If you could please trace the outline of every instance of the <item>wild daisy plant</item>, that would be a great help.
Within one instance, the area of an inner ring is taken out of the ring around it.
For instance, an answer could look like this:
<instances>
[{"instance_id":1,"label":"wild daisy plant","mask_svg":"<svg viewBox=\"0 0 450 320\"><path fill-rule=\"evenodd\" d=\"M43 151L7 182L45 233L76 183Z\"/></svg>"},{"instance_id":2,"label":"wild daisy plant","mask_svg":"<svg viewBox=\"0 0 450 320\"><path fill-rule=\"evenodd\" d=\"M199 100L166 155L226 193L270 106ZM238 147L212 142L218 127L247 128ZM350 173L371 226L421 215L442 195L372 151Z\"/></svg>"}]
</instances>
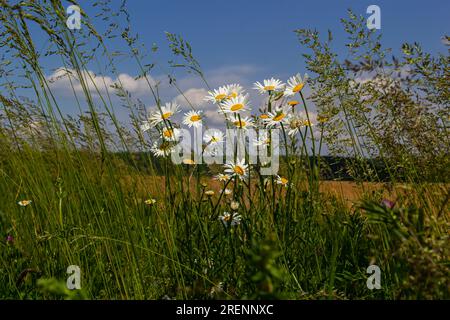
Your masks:
<instances>
[{"instance_id":1,"label":"wild daisy plant","mask_svg":"<svg viewBox=\"0 0 450 320\"><path fill-rule=\"evenodd\" d=\"M149 124L153 125L152 129L157 132L158 139L151 150L155 156L170 158L173 164L184 164L189 161L198 166L204 163L208 165L223 165L222 173L216 174L216 179L223 184L215 200L215 191L197 187L198 192L202 199L211 204L212 217L217 215L227 195L232 194L233 207L242 202L241 210L251 210L255 200L253 188L258 191L260 206L267 202L275 213L277 205L276 198L286 192L286 206L292 199L292 188L295 189L294 172L303 167L290 160L299 156L310 166L305 172L309 182L309 197L311 202L318 178L314 158L311 166L310 156L315 156L314 136L308 111L302 91L305 87L308 76L302 77L298 74L287 80L287 85L278 79L273 78L254 83L254 89L264 96L266 102L257 114L253 113L248 94L240 84L225 85L209 91L204 99L217 108L216 112L223 116L225 131L218 129L207 129L203 133L203 126L207 124L207 119L202 111L189 111L184 114L182 124L189 128L183 128L172 121L171 117L179 108L168 104L163 107L163 115L151 111L148 120L141 125L143 130L150 129ZM279 168L280 146L284 146L282 154L286 160L286 171L282 176L278 174ZM242 216L238 214L236 219L226 212L219 217L223 222L230 220L232 225L238 225ZM309 140L313 141L312 155L309 152ZM165 119L170 126L165 128L160 125ZM285 219L290 220L291 211L287 209ZM303 109L298 111L300 103L294 99L302 100ZM195 183L200 184L199 174ZM300 146L301 154L296 153ZM270 188L271 195L267 195Z\"/></svg>"},{"instance_id":2,"label":"wild daisy plant","mask_svg":"<svg viewBox=\"0 0 450 320\"><path fill-rule=\"evenodd\" d=\"M239 84L226 85L208 92L205 100L211 102L217 106L217 112L223 115L227 129L225 133L218 129L207 129L203 135L202 129L206 119L202 111L190 111L184 114L182 124L194 129L194 140L190 131L181 128L170 119L177 113L180 106L168 103L161 108L161 112L155 111L150 112L149 118L141 126L142 131L146 131L152 128L159 133L159 141L155 141L151 150L155 156L171 156L173 163L179 164L192 157L191 151L194 151L194 163L200 164L204 161L208 164L221 164L225 161L227 170L236 169L232 176L237 176L243 181L249 174L241 169L250 165L262 165L260 175L276 175L278 171L279 141L280 133L284 136L285 156L289 157L290 150L287 146L300 136L306 149L306 142L307 128L311 126L307 110L305 118L295 111L295 106L289 98L296 94L300 93L305 84L306 76L303 81L300 74L288 79L288 87L277 79L271 78L263 81L264 85L255 82L255 89L262 94L268 95L268 102L260 115L251 115L249 96ZM266 170L268 164L272 164L270 171ZM300 129L305 128L304 135ZM226 151L224 156L224 141ZM169 126L164 127L163 122Z\"/></svg>"}]
</instances>

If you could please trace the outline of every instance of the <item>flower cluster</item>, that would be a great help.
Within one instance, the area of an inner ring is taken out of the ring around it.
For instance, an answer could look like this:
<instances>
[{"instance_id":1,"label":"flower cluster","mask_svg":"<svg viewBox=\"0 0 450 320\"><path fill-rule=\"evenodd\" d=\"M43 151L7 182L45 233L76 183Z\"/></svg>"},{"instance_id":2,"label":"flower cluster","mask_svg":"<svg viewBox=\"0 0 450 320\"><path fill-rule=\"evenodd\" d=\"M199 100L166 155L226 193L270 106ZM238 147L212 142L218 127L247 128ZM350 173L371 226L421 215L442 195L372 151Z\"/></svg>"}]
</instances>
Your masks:
<instances>
[{"instance_id":1,"label":"flower cluster","mask_svg":"<svg viewBox=\"0 0 450 320\"><path fill-rule=\"evenodd\" d=\"M298 134L301 128L313 125L308 118L303 117L301 113L295 112L295 107L300 104L299 100L295 100L293 97L301 92L308 77L306 74L303 78L298 74L288 79L287 85L280 80L274 78L263 80L263 83L257 82L253 86L259 93L268 97L267 105L261 109L262 114L250 116L251 106L249 100L249 96L241 86L237 84L223 86L208 92L205 100L218 106L218 112L223 114L228 128L242 129L244 130L252 127L256 129L283 129L291 138ZM224 173L217 177L219 181L222 181L236 177L242 180L246 179L249 174L249 166L244 159L237 159L230 161L224 165ZM267 131L262 131L258 138L253 139L252 144L258 147L271 145L270 136ZM289 186L287 179L278 177L277 183L284 186ZM207 143L214 143L216 139L212 136L206 136L204 140ZM223 141L223 134L217 133L218 141Z\"/></svg>"},{"instance_id":2,"label":"flower cluster","mask_svg":"<svg viewBox=\"0 0 450 320\"><path fill-rule=\"evenodd\" d=\"M288 136L292 139L300 134L304 140L302 128L311 128L312 124L310 120L306 108L306 118L304 112L297 112L298 106L304 101L302 92L308 77L298 74L288 79L286 84L278 79L272 78L254 83L254 89L264 97L265 104L259 110L259 114L251 114L252 109L249 96L241 85L237 84L226 85L209 91L204 100L215 105L219 114L223 115L227 129L234 129L238 132L247 131L251 128L258 132L258 137L248 142L259 148L269 147L274 143L270 134L275 128L283 132L285 141ZM168 157L174 148L180 141L180 126L175 123L174 116L180 112L180 106L174 103L167 103L151 113L141 127L143 131L154 129L158 132L158 139L153 144L151 150L156 157ZM224 170L215 177L218 181L223 183L223 190L230 194L227 184L231 181L246 181L250 176L251 167L246 156L233 154L233 160L227 162L224 166ZM212 129L206 131L203 137L204 144L202 148L203 155L214 155L216 146L222 146L225 140L225 134L221 130ZM181 124L190 128L200 128L205 120L203 111L191 110L185 113ZM231 221L231 225L239 224L241 216L225 213L219 218L224 222ZM292 185L287 178L277 175L271 180L278 185L288 188ZM195 165L194 161L190 159L183 159L183 164ZM215 194L213 190L207 190L204 194L208 197L213 197Z\"/></svg>"}]
</instances>

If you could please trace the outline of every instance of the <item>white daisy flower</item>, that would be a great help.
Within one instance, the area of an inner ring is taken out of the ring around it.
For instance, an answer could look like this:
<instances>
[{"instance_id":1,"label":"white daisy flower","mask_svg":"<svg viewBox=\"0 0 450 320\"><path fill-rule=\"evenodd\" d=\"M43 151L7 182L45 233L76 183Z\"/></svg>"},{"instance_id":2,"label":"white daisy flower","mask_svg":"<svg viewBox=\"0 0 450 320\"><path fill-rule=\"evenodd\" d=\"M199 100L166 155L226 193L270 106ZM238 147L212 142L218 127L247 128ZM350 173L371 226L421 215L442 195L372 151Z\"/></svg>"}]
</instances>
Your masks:
<instances>
[{"instance_id":1,"label":"white daisy flower","mask_svg":"<svg viewBox=\"0 0 450 320\"><path fill-rule=\"evenodd\" d=\"M204 138L203 138L205 143L206 143L214 144L221 143L224 141L224 135L222 131L218 130L207 130L209 131L205 132Z\"/></svg>"},{"instance_id":2,"label":"white daisy flower","mask_svg":"<svg viewBox=\"0 0 450 320\"><path fill-rule=\"evenodd\" d=\"M263 113L256 117L255 118L255 126L262 128L265 128L266 126L266 120L267 120L269 116L267 113Z\"/></svg>"},{"instance_id":3,"label":"white daisy flower","mask_svg":"<svg viewBox=\"0 0 450 320\"><path fill-rule=\"evenodd\" d=\"M175 103L170 102L165 104L165 105L161 107L161 110L157 110L150 114L148 121L141 126L141 129L146 129L145 131L149 129L153 126L155 126L162 122L166 120L168 120L179 111L179 105Z\"/></svg>"},{"instance_id":4,"label":"white daisy flower","mask_svg":"<svg viewBox=\"0 0 450 320\"><path fill-rule=\"evenodd\" d=\"M288 117L287 121L286 121L288 125L288 135L292 137L293 136L294 136L298 133L300 129L306 126L313 126L313 124L308 121L309 120L303 118L299 115L295 114L290 114Z\"/></svg>"},{"instance_id":5,"label":"white daisy flower","mask_svg":"<svg viewBox=\"0 0 450 320\"><path fill-rule=\"evenodd\" d=\"M227 212L224 212L223 215L219 216L219 218L226 227L231 226L239 225L241 221L241 216L238 214L236 212L231 214Z\"/></svg>"},{"instance_id":6,"label":"white daisy flower","mask_svg":"<svg viewBox=\"0 0 450 320\"><path fill-rule=\"evenodd\" d=\"M166 141L159 143L156 140L153 144L152 148L151 146L151 151L155 156L160 157L165 157L170 155L173 149L170 143Z\"/></svg>"},{"instance_id":7,"label":"white daisy flower","mask_svg":"<svg viewBox=\"0 0 450 320\"><path fill-rule=\"evenodd\" d=\"M308 76L306 73L303 79L302 78L300 74L297 74L289 79L285 90L284 93L285 96L292 96L301 91L303 88L308 78Z\"/></svg>"},{"instance_id":8,"label":"white daisy flower","mask_svg":"<svg viewBox=\"0 0 450 320\"><path fill-rule=\"evenodd\" d=\"M232 190L227 188L225 188L223 192L225 195L231 195L232 194Z\"/></svg>"},{"instance_id":9,"label":"white daisy flower","mask_svg":"<svg viewBox=\"0 0 450 320\"><path fill-rule=\"evenodd\" d=\"M215 178L216 180L222 182L226 182L231 179L231 176L227 174L224 174L220 173L215 176Z\"/></svg>"},{"instance_id":10,"label":"white daisy flower","mask_svg":"<svg viewBox=\"0 0 450 320\"><path fill-rule=\"evenodd\" d=\"M147 205L152 206L157 202L156 199L152 198L148 199L147 199L143 202Z\"/></svg>"},{"instance_id":11,"label":"white daisy flower","mask_svg":"<svg viewBox=\"0 0 450 320\"><path fill-rule=\"evenodd\" d=\"M268 115L267 119L264 120L267 125L267 127L274 127L286 122L288 115L289 110L288 107L284 106L285 107L280 107L276 108L273 112L269 112Z\"/></svg>"},{"instance_id":12,"label":"white daisy flower","mask_svg":"<svg viewBox=\"0 0 450 320\"><path fill-rule=\"evenodd\" d=\"M32 200L20 200L22 201L18 201L18 205L23 206L21 207L25 207L31 204L32 202Z\"/></svg>"},{"instance_id":13,"label":"white daisy flower","mask_svg":"<svg viewBox=\"0 0 450 320\"><path fill-rule=\"evenodd\" d=\"M276 183L286 187L288 187L289 183L289 180L287 178L279 176L280 175L277 175L276 182Z\"/></svg>"},{"instance_id":14,"label":"white daisy flower","mask_svg":"<svg viewBox=\"0 0 450 320\"><path fill-rule=\"evenodd\" d=\"M284 86L286 86L278 79L272 78L270 79L265 79L262 84L259 82L254 83L254 89L258 90L261 94L276 92L284 90Z\"/></svg>"},{"instance_id":15,"label":"white daisy flower","mask_svg":"<svg viewBox=\"0 0 450 320\"><path fill-rule=\"evenodd\" d=\"M226 87L222 86L217 89L215 89L212 91L208 91L208 93L206 97L205 96L205 100L213 103L217 103L218 104L222 102L226 99L228 98L228 91Z\"/></svg>"},{"instance_id":16,"label":"white daisy flower","mask_svg":"<svg viewBox=\"0 0 450 320\"><path fill-rule=\"evenodd\" d=\"M166 128L166 127L162 129L161 136L164 140L171 141L178 141L178 140L180 137L180 130L176 128Z\"/></svg>"},{"instance_id":17,"label":"white daisy flower","mask_svg":"<svg viewBox=\"0 0 450 320\"><path fill-rule=\"evenodd\" d=\"M183 124L187 125L189 128L194 127L198 128L201 125L203 116L202 113L202 111L190 111L190 112L184 114Z\"/></svg>"},{"instance_id":18,"label":"white daisy flower","mask_svg":"<svg viewBox=\"0 0 450 320\"><path fill-rule=\"evenodd\" d=\"M238 113L251 110L249 107L248 100L248 96L239 95L239 96L232 98L229 99L222 103L221 107L221 111L224 113Z\"/></svg>"},{"instance_id":19,"label":"white daisy flower","mask_svg":"<svg viewBox=\"0 0 450 320\"><path fill-rule=\"evenodd\" d=\"M254 126L254 123L252 119L248 117L240 117L235 116L231 121L234 126L239 129L243 129L245 130L249 128L250 127Z\"/></svg>"},{"instance_id":20,"label":"white daisy flower","mask_svg":"<svg viewBox=\"0 0 450 320\"><path fill-rule=\"evenodd\" d=\"M244 92L244 91L241 85L237 84L231 84L225 86L226 90L227 90L228 98L235 98L238 96L243 94Z\"/></svg>"},{"instance_id":21,"label":"white daisy flower","mask_svg":"<svg viewBox=\"0 0 450 320\"><path fill-rule=\"evenodd\" d=\"M298 134L299 130L303 127L303 120L300 116L295 114L290 114L287 121L288 125L288 134L291 138L292 137Z\"/></svg>"},{"instance_id":22,"label":"white daisy flower","mask_svg":"<svg viewBox=\"0 0 450 320\"><path fill-rule=\"evenodd\" d=\"M224 172L227 174L231 175L232 177L237 176L242 180L245 179L248 174L248 165L245 164L245 159L241 159L236 162L232 161L224 165L225 169Z\"/></svg>"}]
</instances>

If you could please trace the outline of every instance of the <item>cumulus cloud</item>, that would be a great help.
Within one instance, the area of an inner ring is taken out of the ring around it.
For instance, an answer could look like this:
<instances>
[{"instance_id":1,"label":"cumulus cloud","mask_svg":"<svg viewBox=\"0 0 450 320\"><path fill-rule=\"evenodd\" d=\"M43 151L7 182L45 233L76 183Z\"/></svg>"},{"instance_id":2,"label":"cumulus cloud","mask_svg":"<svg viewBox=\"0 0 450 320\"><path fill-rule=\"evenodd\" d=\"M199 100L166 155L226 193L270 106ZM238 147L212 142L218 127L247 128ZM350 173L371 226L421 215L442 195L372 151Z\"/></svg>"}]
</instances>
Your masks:
<instances>
[{"instance_id":1,"label":"cumulus cloud","mask_svg":"<svg viewBox=\"0 0 450 320\"><path fill-rule=\"evenodd\" d=\"M92 70L82 72L81 76L86 84L91 94L96 95L99 93L104 95L107 91L112 92L111 86L116 85L122 85L124 89L133 94L139 96L143 96L148 95L150 90L148 86L147 81L143 78L138 79L128 74L124 73L120 74L115 78L108 76L96 75ZM51 87L65 94L81 93L84 91L81 83L80 83L78 74L73 69L67 68L58 68L50 75L47 78L51 84ZM150 84L155 85L156 83L153 78L149 77Z\"/></svg>"},{"instance_id":2,"label":"cumulus cloud","mask_svg":"<svg viewBox=\"0 0 450 320\"><path fill-rule=\"evenodd\" d=\"M219 113L218 109L214 108L214 109L207 110L205 111L205 115L207 119L207 122L206 122L210 127L221 128L225 126L225 118L223 114Z\"/></svg>"},{"instance_id":3,"label":"cumulus cloud","mask_svg":"<svg viewBox=\"0 0 450 320\"><path fill-rule=\"evenodd\" d=\"M143 98L151 98L151 92L145 78L137 78L127 73L122 73L115 77L108 75L100 75L91 70L82 71L82 76L90 92L94 96L98 96L99 93L103 95L108 91L113 94L113 88L110 87L116 84L120 84L130 93L136 97ZM212 88L233 83L239 83L246 87L250 87L252 83L251 78L259 69L250 65L236 65L217 68L205 72L205 77ZM83 93L83 88L79 80L76 71L70 68L60 67L47 77L53 89L66 96L70 95ZM186 97L195 107L203 107L207 106L203 98L207 94L206 85L199 77L190 75L176 79L178 86L183 92ZM158 83L161 97L167 101L173 100L182 106L189 105L185 98L180 94L164 80L167 77L162 75L154 77L148 76L150 84L154 86Z\"/></svg>"},{"instance_id":4,"label":"cumulus cloud","mask_svg":"<svg viewBox=\"0 0 450 320\"><path fill-rule=\"evenodd\" d=\"M207 90L203 88L191 88L176 96L173 101L181 106L183 113L191 110L191 106L196 110L202 110L206 118L205 124L209 126L217 127L218 126L220 127L224 125L224 116L219 113L217 106L212 104L208 102L204 99L207 94Z\"/></svg>"},{"instance_id":5,"label":"cumulus cloud","mask_svg":"<svg viewBox=\"0 0 450 320\"><path fill-rule=\"evenodd\" d=\"M175 102L181 106L185 109L189 107L191 104L194 108L198 109L201 108L206 107L207 103L204 99L207 94L207 90L203 88L191 88L176 96L173 100L173 102Z\"/></svg>"},{"instance_id":6,"label":"cumulus cloud","mask_svg":"<svg viewBox=\"0 0 450 320\"><path fill-rule=\"evenodd\" d=\"M166 81L167 77L164 75L155 75L149 78L150 84L154 86L158 83L160 97L163 104L170 101L177 103L181 106L182 112L176 117L178 121L181 120L183 114L187 111L191 109L191 104L194 109L203 111L207 119L206 124L212 127L220 127L224 126L224 117L218 111L217 106L210 103L204 100L209 90L203 80L196 76L190 74L177 78L177 85L183 93L181 94L172 86ZM99 95L105 95L108 91L112 96L115 93L112 87L116 84L120 84L131 94L135 97L139 98L148 103L147 107L149 112L156 109L156 107L146 80L142 78L138 79L132 75L127 73L122 73L116 76L106 75L100 75L91 70L87 70L82 73L82 77L87 85L91 95L96 99ZM223 85L235 83L241 84L251 96L253 109L257 110L261 102L261 97L251 89L255 80L255 76L261 69L251 65L232 65L212 69L205 71L205 77L212 88L216 88ZM62 67L57 69L51 74L47 76L51 87L53 89L63 96L73 97L74 92L83 96L83 89L75 70Z\"/></svg>"}]
</instances>

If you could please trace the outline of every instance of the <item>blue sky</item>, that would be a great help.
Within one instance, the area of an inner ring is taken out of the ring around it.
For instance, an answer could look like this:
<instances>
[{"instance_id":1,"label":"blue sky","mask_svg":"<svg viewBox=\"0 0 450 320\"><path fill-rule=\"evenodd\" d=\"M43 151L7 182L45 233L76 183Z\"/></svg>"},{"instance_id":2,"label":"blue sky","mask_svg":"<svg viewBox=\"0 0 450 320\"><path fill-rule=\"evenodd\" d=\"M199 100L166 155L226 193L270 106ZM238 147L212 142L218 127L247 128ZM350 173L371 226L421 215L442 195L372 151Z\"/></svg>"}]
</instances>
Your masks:
<instances>
[{"instance_id":1,"label":"blue sky","mask_svg":"<svg viewBox=\"0 0 450 320\"><path fill-rule=\"evenodd\" d=\"M207 76L216 77L218 72L227 75L226 69L232 70L231 81L235 80L236 69L251 82L270 76L285 78L297 72L306 72L301 54L306 51L299 44L293 30L303 28L316 29L325 35L329 28L334 34L334 50L345 56L345 34L339 19L347 16L347 9L351 8L355 13L367 16L366 10L369 5L376 4L381 8L381 30L384 46L394 48L393 54L398 53L402 43L417 41L429 52L445 52L446 48L441 42L441 36L450 34L450 1L444 0L374 1L358 0L272 1L262 0L256 1L230 0L226 1L208 0L185 1L155 0L148 1L136 0L128 0L127 10L130 14L133 31L138 33L141 41L149 48L155 42L160 49L155 58L158 66L154 73L164 74L168 69L167 62L171 57L165 37L164 31L180 34L192 44L194 55L200 63ZM119 66L121 71L134 76L137 72L136 64L131 60L124 60ZM125 42L115 38L113 48L126 51ZM79 2L89 14L95 13L87 0L83 0ZM48 64L54 68L58 67L58 60L51 59ZM112 1L117 7L120 1Z\"/></svg>"},{"instance_id":2,"label":"blue sky","mask_svg":"<svg viewBox=\"0 0 450 320\"><path fill-rule=\"evenodd\" d=\"M154 42L160 48L156 55L144 63L156 62L157 66L151 76L156 80L167 80L166 74L169 70L167 62L171 57L164 31L180 34L191 43L195 57L200 63L210 84L214 87L225 84L239 82L254 94L251 88L253 82L274 76L284 80L298 72L303 73L307 71L301 54L307 52L300 45L293 30L303 28L316 29L325 36L329 28L334 33L334 49L345 58L345 34L339 19L347 17L347 9L351 8L357 15L370 16L365 11L370 4L377 4L381 9L381 30L384 46L394 48L393 54L398 54L402 43L418 41L428 53L446 52L446 48L441 42L441 36L450 34L450 24L448 14L450 10L450 0L408 1L377 1L355 0L326 1L322 0L308 1L245 1L230 0L226 1L208 0L184 1L153 0L149 1L137 0L128 0L127 9L130 15L133 31L139 34L140 40L149 50ZM124 80L130 83L129 90L149 107L153 104L148 88L142 83L134 83L132 78L138 74L136 63L131 59L122 59L117 67ZM181 88L193 102L213 115L215 110L204 103L203 97L206 92L204 84L193 76L177 72L178 82ZM57 88L57 94L65 99L65 111L76 110L73 106L74 101L66 82L61 82ZM174 99L186 108L186 103L179 97L177 92L166 83L161 86L162 98L168 101ZM106 43L114 49L126 51L125 43L118 38ZM45 60L49 67L48 72L61 66L59 59L50 58ZM91 15L95 13L88 0L81 0L79 5ZM40 39L41 35L36 33L36 43L45 45L45 39ZM117 75L109 75L111 83L117 79ZM88 66L95 73L99 73L95 66ZM113 1L114 5L118 6L120 1ZM126 119L124 112L121 117Z\"/></svg>"},{"instance_id":3,"label":"blue sky","mask_svg":"<svg viewBox=\"0 0 450 320\"><path fill-rule=\"evenodd\" d=\"M284 76L304 67L300 54L302 51L292 30L303 28L314 28L325 34L329 28L334 34L336 39L335 48L342 53L345 49L342 43L345 35L340 23L340 18L347 16L347 9L351 8L355 13L366 15L366 8L373 3L381 7L383 41L386 46L398 49L403 42L417 41L430 51L440 51L445 50L440 41L440 37L450 33L450 1L444 0L416 1L376 1L352 0L326 1L322 0L308 1L238 1L234 0L224 1L209 0L191 1L176 1L154 0L150 1L130 0L128 8L133 18L132 22L146 43L164 43L164 31L179 33L191 42L196 56L206 70L229 65L252 65L265 69L260 74Z\"/></svg>"}]
</instances>

